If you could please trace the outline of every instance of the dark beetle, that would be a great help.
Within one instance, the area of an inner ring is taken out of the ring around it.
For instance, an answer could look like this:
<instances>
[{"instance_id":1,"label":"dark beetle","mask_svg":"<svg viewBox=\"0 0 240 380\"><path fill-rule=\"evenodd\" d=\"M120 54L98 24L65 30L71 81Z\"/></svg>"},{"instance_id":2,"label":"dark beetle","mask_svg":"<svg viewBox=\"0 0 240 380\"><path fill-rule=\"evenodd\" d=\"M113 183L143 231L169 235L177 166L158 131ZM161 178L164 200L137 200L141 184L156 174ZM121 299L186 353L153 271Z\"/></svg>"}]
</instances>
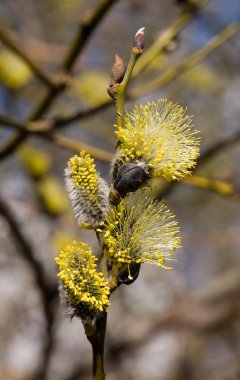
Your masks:
<instances>
[{"instance_id":1,"label":"dark beetle","mask_svg":"<svg viewBox=\"0 0 240 380\"><path fill-rule=\"evenodd\" d=\"M118 171L116 178L113 185L115 190L117 190L118 193L120 197L124 197L130 192L134 192L149 179L149 176L144 170L141 166L134 163L127 163L122 165Z\"/></svg>"}]
</instances>

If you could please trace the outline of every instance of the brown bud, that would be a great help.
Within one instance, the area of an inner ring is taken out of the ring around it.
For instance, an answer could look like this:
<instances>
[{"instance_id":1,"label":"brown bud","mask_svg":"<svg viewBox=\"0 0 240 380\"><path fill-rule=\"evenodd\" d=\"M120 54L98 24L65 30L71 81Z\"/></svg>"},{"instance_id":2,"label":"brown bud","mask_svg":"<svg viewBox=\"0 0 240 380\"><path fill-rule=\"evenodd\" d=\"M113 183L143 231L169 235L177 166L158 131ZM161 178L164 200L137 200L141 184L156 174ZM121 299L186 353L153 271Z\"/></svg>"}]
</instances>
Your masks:
<instances>
[{"instance_id":1,"label":"brown bud","mask_svg":"<svg viewBox=\"0 0 240 380\"><path fill-rule=\"evenodd\" d=\"M143 28L140 28L137 32L135 36L134 43L134 47L140 52L138 53L142 53L142 52L144 45L144 33L145 27L141 27Z\"/></svg>"},{"instance_id":2,"label":"brown bud","mask_svg":"<svg viewBox=\"0 0 240 380\"><path fill-rule=\"evenodd\" d=\"M111 88L117 84L121 83L124 77L126 69L126 66L123 60L120 56L116 54L115 56L113 65L111 70L110 79L111 77L110 88Z\"/></svg>"}]
</instances>

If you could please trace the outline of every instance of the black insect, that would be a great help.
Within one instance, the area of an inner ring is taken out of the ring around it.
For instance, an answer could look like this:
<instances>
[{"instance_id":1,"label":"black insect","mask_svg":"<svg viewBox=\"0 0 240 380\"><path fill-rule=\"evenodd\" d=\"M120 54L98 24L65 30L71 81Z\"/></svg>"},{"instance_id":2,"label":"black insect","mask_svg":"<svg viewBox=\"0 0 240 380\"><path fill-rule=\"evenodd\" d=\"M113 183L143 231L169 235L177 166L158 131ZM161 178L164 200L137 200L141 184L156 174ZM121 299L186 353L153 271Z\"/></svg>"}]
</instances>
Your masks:
<instances>
[{"instance_id":1,"label":"black insect","mask_svg":"<svg viewBox=\"0 0 240 380\"><path fill-rule=\"evenodd\" d=\"M117 191L120 197L124 197L130 192L134 192L149 179L149 177L142 167L134 163L127 163L123 165L122 165L118 171L116 178L113 185L115 190Z\"/></svg>"}]
</instances>

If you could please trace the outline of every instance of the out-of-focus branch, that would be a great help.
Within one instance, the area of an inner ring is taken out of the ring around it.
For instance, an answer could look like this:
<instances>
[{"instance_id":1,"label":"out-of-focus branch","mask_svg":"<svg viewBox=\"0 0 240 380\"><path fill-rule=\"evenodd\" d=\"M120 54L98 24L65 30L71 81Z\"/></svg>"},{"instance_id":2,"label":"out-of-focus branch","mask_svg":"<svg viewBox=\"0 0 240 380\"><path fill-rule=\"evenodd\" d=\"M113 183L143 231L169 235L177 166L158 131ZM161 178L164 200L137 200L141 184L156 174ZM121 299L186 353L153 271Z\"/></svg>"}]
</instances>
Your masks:
<instances>
[{"instance_id":1,"label":"out-of-focus branch","mask_svg":"<svg viewBox=\"0 0 240 380\"><path fill-rule=\"evenodd\" d=\"M44 297L48 294L49 288L45 282L43 270L40 264L34 256L32 248L20 229L19 225L10 209L4 200L0 197L0 212L6 220L10 227L15 240L20 248L20 252L24 258L30 265L35 275L34 278L36 279L37 285L41 290Z\"/></svg>"},{"instance_id":2,"label":"out-of-focus branch","mask_svg":"<svg viewBox=\"0 0 240 380\"><path fill-rule=\"evenodd\" d=\"M79 111L69 116L65 117L57 117L51 122L52 124L52 128L54 129L58 129L64 127L69 124L79 120L82 119L93 116L98 113L98 112L108 108L108 107L112 105L112 101L109 97L109 100L107 100L92 108L87 109L85 110Z\"/></svg>"},{"instance_id":3,"label":"out-of-focus branch","mask_svg":"<svg viewBox=\"0 0 240 380\"><path fill-rule=\"evenodd\" d=\"M101 0L96 8L92 13L91 16L86 18L83 25L78 30L74 37L69 49L59 69L60 74L55 87L51 87L43 99L32 112L28 120L35 121L42 117L44 113L48 110L56 98L65 88L69 81L68 76L71 72L77 58L84 48L89 37L99 24L110 8L117 0ZM3 159L13 152L18 146L22 142L29 136L26 130L22 130L10 138L8 142L4 145L0 151L0 159Z\"/></svg>"},{"instance_id":4,"label":"out-of-focus branch","mask_svg":"<svg viewBox=\"0 0 240 380\"><path fill-rule=\"evenodd\" d=\"M188 23L193 17L195 13L187 11L183 11L174 23L162 33L159 36L153 43L144 53L140 58L135 68L133 73L132 78L136 77L146 69L148 68L151 63L168 45L173 39Z\"/></svg>"},{"instance_id":5,"label":"out-of-focus branch","mask_svg":"<svg viewBox=\"0 0 240 380\"><path fill-rule=\"evenodd\" d=\"M206 163L212 158L216 155L230 148L236 144L239 143L240 139L240 129L234 133L230 136L215 143L214 143L204 151L201 154L198 160L197 167L198 168L202 166ZM162 197L163 197L170 194L174 189L174 188L180 184L180 182L173 182L169 183L166 183L162 190L160 191L158 195L158 199L162 199Z\"/></svg>"},{"instance_id":6,"label":"out-of-focus branch","mask_svg":"<svg viewBox=\"0 0 240 380\"><path fill-rule=\"evenodd\" d=\"M51 88L55 87L56 84L54 80L45 72L39 67L37 66L30 56L19 47L12 36L10 35L9 31L4 28L0 25L0 39L7 47L8 48L22 59L36 76L46 85Z\"/></svg>"},{"instance_id":7,"label":"out-of-focus branch","mask_svg":"<svg viewBox=\"0 0 240 380\"><path fill-rule=\"evenodd\" d=\"M233 183L226 181L216 179L208 178L207 177L194 175L194 176L188 178L183 181L188 184L205 190L212 191L222 196L226 197L230 197L234 199L240 199L240 189L237 188Z\"/></svg>"},{"instance_id":8,"label":"out-of-focus branch","mask_svg":"<svg viewBox=\"0 0 240 380\"><path fill-rule=\"evenodd\" d=\"M174 38L193 16L194 12L183 11L183 12L173 25L168 28L146 52L142 57L138 65L133 73L133 78L143 70L144 70L153 58L162 50L167 46L170 41ZM108 107L112 104L110 99L107 101L105 101L97 106L89 109L77 112L67 117L59 117L55 118L52 122L52 129L60 128L80 119L91 116L104 109ZM38 118L39 112L42 113L39 109L38 112L35 111L31 118L34 120ZM4 150L7 156L9 153L6 146L2 148L4 157ZM17 147L19 142L16 138L15 142ZM49 98L47 98L45 103L49 103ZM47 106L43 103L42 106L44 108ZM0 152L0 160L2 157L1 150ZM126 94L126 98L129 98L128 94ZM52 97L52 94L49 94L50 98ZM83 43L84 39L81 40ZM133 98L133 95L130 96ZM12 149L12 146L9 147ZM10 145L9 143L6 145ZM13 142L14 145L14 139Z\"/></svg>"},{"instance_id":9,"label":"out-of-focus branch","mask_svg":"<svg viewBox=\"0 0 240 380\"><path fill-rule=\"evenodd\" d=\"M82 150L86 150L89 154L93 156L93 157L102 161L110 162L113 158L113 154L112 153L102 149L91 146L87 144L81 143L80 142L62 135L58 134L57 134L46 133L38 135L40 136L47 140L52 142L57 145L62 147L72 152L74 152L78 153Z\"/></svg>"},{"instance_id":10,"label":"out-of-focus branch","mask_svg":"<svg viewBox=\"0 0 240 380\"><path fill-rule=\"evenodd\" d=\"M229 39L233 36L240 31L240 23L233 23L228 26L221 32L207 43L204 47L200 49L196 52L185 58L184 61L178 64L172 65L164 71L161 75L154 79L148 82L143 85L136 87L129 92L130 99L141 96L167 84L180 75L186 71L193 67L200 62Z\"/></svg>"},{"instance_id":11,"label":"out-of-focus branch","mask_svg":"<svg viewBox=\"0 0 240 380\"><path fill-rule=\"evenodd\" d=\"M24 35L20 35L12 30L12 37L17 41L18 45L21 43L22 46L24 46L24 50L30 55L34 62L38 62L46 64L52 63L56 63L60 61L65 51L64 45L42 40L34 36Z\"/></svg>"},{"instance_id":12,"label":"out-of-focus branch","mask_svg":"<svg viewBox=\"0 0 240 380\"><path fill-rule=\"evenodd\" d=\"M67 73L71 72L73 66L79 54L85 46L90 37L97 26L109 10L117 0L101 0L95 10L87 13L82 17L82 21L78 31L75 36L72 42L64 60L61 66L62 71Z\"/></svg>"},{"instance_id":13,"label":"out-of-focus branch","mask_svg":"<svg viewBox=\"0 0 240 380\"><path fill-rule=\"evenodd\" d=\"M29 134L38 135L44 138L48 138L54 142L54 138L47 137L49 136L57 136L55 143L59 145L71 150L76 150L78 151L85 148L92 151L93 156L97 158L102 159L107 161L112 159L112 154L109 152L99 150L100 152L100 156L96 152L95 148L81 143L79 143L74 140L67 138L67 140L63 136L59 135L51 134L51 130L60 126L64 123L64 119L56 119L52 121L29 123L25 125L7 117L0 115L0 125L7 126L19 130L25 130ZM227 149L229 149L240 141L240 129L234 133L230 136L215 143L204 151L201 154L198 160L198 167L205 164L211 158ZM179 182L173 182L167 185L170 186L175 186ZM64 140L69 142L69 146L67 142L60 144ZM86 116L92 115L87 113ZM72 148L75 146L77 148ZM76 145L79 144L79 147Z\"/></svg>"},{"instance_id":14,"label":"out-of-focus branch","mask_svg":"<svg viewBox=\"0 0 240 380\"><path fill-rule=\"evenodd\" d=\"M54 315L53 310L52 303L54 299L57 295L57 291L56 286L51 286L47 283L45 279L45 275L42 267L39 261L35 258L34 253L31 246L26 237L23 233L15 217L6 202L0 196L0 212L7 222L11 230L14 239L19 249L19 252L22 256L27 262L31 268L34 274L34 278L36 282L37 288L41 295L43 308L44 313L46 321L46 332L47 330L46 338L44 343L43 356L41 367L36 375L36 379L45 379L45 373L50 356L53 340L53 327Z\"/></svg>"},{"instance_id":15,"label":"out-of-focus branch","mask_svg":"<svg viewBox=\"0 0 240 380\"><path fill-rule=\"evenodd\" d=\"M52 129L51 122L46 121L40 122L30 122L25 125L18 122L14 120L0 115L0 124L7 126L19 131L24 131L26 134L40 137L48 141L73 152L79 153L79 151L84 150L88 151L92 156L100 160L110 162L113 157L112 153L105 150L88 145L62 135L56 133L52 133Z\"/></svg>"},{"instance_id":16,"label":"out-of-focus branch","mask_svg":"<svg viewBox=\"0 0 240 380\"><path fill-rule=\"evenodd\" d=\"M232 135L213 144L204 151L201 153L198 164L203 165L210 159L216 155L217 154L219 154L224 150L231 147L240 141L240 129L233 133Z\"/></svg>"}]
</instances>

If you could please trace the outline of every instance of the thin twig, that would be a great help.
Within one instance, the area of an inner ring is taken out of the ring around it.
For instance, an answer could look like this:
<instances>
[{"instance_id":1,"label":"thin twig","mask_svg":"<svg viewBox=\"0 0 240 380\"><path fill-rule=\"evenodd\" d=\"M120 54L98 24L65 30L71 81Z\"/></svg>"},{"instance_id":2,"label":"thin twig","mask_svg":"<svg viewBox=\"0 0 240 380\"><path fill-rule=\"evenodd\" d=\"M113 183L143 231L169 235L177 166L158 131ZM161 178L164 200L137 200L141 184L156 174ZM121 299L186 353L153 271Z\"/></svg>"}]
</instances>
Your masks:
<instances>
[{"instance_id":1,"label":"thin twig","mask_svg":"<svg viewBox=\"0 0 240 380\"><path fill-rule=\"evenodd\" d=\"M112 106L112 102L111 99L109 99L92 108L87 109L85 110L79 111L69 116L63 117L59 117L53 118L55 119L51 121L52 127L54 129L58 129L64 127L69 124L84 118L90 117L103 110L109 108L107 107Z\"/></svg>"},{"instance_id":2,"label":"thin twig","mask_svg":"<svg viewBox=\"0 0 240 380\"><path fill-rule=\"evenodd\" d=\"M240 129L239 129L232 135L215 143L214 143L208 148L204 151L203 151L198 159L197 168L203 166L206 162L207 164L208 160L214 157L227 149L228 149L240 142ZM180 183L175 181L176 182L166 183L162 190L159 192L157 198L160 199L165 196L170 194Z\"/></svg>"},{"instance_id":3,"label":"thin twig","mask_svg":"<svg viewBox=\"0 0 240 380\"><path fill-rule=\"evenodd\" d=\"M113 154L105 150L83 143L62 135L56 133L52 133L51 123L45 122L30 122L26 125L20 123L14 120L0 115L0 124L4 125L19 131L24 131L27 135L37 136L66 149L72 152L78 153L82 150L86 150L94 157L98 159L104 161L109 162L113 159Z\"/></svg>"},{"instance_id":4,"label":"thin twig","mask_svg":"<svg viewBox=\"0 0 240 380\"><path fill-rule=\"evenodd\" d=\"M109 95L115 100L116 104L117 123L118 127L122 126L123 122L125 107L125 99L127 87L133 70L135 65L143 50L144 40L144 28L140 28L137 32L135 36L134 45L132 48L130 59L128 64L123 78L121 82L110 84L110 88L108 90Z\"/></svg>"},{"instance_id":5,"label":"thin twig","mask_svg":"<svg viewBox=\"0 0 240 380\"><path fill-rule=\"evenodd\" d=\"M55 87L55 81L45 72L39 67L36 64L29 55L20 48L10 34L8 30L4 29L0 24L0 39L7 47L9 49L21 58L25 63L38 78L46 85L51 88Z\"/></svg>"},{"instance_id":6,"label":"thin twig","mask_svg":"<svg viewBox=\"0 0 240 380\"><path fill-rule=\"evenodd\" d=\"M73 66L79 54L85 46L90 37L100 22L109 10L114 4L118 0L101 0L98 5L94 11L83 16L81 26L80 24L79 29L75 36L63 62L61 68L63 72L67 73L71 72Z\"/></svg>"},{"instance_id":7,"label":"thin twig","mask_svg":"<svg viewBox=\"0 0 240 380\"><path fill-rule=\"evenodd\" d=\"M237 189L236 185L230 182L222 180L210 178L203 176L194 175L184 180L185 183L205 190L214 192L221 196L226 197L230 197L233 199L240 199L240 189Z\"/></svg>"}]
</instances>

